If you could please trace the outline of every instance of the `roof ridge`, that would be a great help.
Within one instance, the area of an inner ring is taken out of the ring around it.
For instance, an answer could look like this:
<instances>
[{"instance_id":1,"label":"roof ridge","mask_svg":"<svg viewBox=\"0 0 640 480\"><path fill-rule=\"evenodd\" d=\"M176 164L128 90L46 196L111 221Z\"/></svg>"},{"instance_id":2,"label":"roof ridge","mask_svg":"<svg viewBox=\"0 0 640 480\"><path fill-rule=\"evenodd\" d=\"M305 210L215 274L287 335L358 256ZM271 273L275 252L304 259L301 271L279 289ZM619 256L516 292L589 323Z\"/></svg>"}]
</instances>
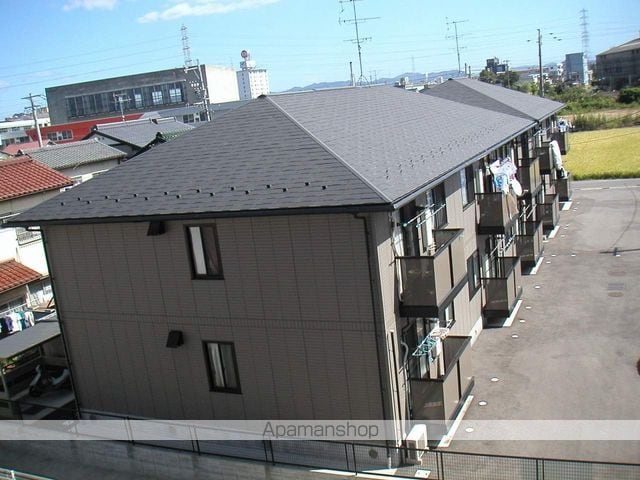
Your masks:
<instances>
[{"instance_id":1,"label":"roof ridge","mask_svg":"<svg viewBox=\"0 0 640 480\"><path fill-rule=\"evenodd\" d=\"M272 105L288 119L308 136L317 144L344 166L376 194L383 200L389 203L393 203L393 201L389 198L379 189L342 158L328 146L307 129L281 106L276 103L273 99L266 95L262 97Z\"/></svg>"},{"instance_id":2,"label":"roof ridge","mask_svg":"<svg viewBox=\"0 0 640 480\"><path fill-rule=\"evenodd\" d=\"M481 91L472 88L465 83L475 81L482 82L479 80L462 78L462 79L457 78L452 80L456 81L460 85L468 89L501 105L505 107L510 111L515 113L513 115L530 120L538 121L532 116L513 107L503 102L492 97Z\"/></svg>"}]
</instances>

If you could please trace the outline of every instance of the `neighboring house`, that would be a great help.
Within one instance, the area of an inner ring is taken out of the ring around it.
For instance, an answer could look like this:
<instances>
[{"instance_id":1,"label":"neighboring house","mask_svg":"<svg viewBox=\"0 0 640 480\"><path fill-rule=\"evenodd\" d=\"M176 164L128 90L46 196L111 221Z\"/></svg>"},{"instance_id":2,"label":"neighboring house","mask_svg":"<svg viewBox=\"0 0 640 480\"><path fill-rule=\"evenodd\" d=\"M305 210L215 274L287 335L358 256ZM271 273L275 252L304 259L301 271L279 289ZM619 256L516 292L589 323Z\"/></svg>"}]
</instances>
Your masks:
<instances>
[{"instance_id":1,"label":"neighboring house","mask_svg":"<svg viewBox=\"0 0 640 480\"><path fill-rule=\"evenodd\" d=\"M102 173L119 164L127 158L125 153L94 138L66 144L44 147L39 149L22 151L20 153L25 154L41 163L54 169L71 178L76 185L90 179L94 176Z\"/></svg>"},{"instance_id":2,"label":"neighboring house","mask_svg":"<svg viewBox=\"0 0 640 480\"><path fill-rule=\"evenodd\" d=\"M184 67L73 84L47 88L46 95L52 124L59 124L86 119L93 119L116 116L120 114L141 113L185 106L239 100L238 89L234 68L206 65L185 69Z\"/></svg>"},{"instance_id":3,"label":"neighboring house","mask_svg":"<svg viewBox=\"0 0 640 480\"><path fill-rule=\"evenodd\" d=\"M566 53L564 67L564 81L568 82L574 85L588 85L590 82L587 58L583 52L567 54Z\"/></svg>"},{"instance_id":4,"label":"neighboring house","mask_svg":"<svg viewBox=\"0 0 640 480\"><path fill-rule=\"evenodd\" d=\"M40 129L43 142L49 140L58 144L74 142L81 140L91 132L91 128L97 124L117 122L122 121L121 116L105 118L58 124L47 126ZM137 120L143 116L141 113L125 114L125 121ZM37 133L34 127L26 132L33 141L37 140ZM26 146L23 148L34 148Z\"/></svg>"},{"instance_id":5,"label":"neighboring house","mask_svg":"<svg viewBox=\"0 0 640 480\"><path fill-rule=\"evenodd\" d=\"M618 90L626 86L636 86L640 84L640 37L610 49L597 55L596 58L595 74L600 86L615 90Z\"/></svg>"},{"instance_id":6,"label":"neighboring house","mask_svg":"<svg viewBox=\"0 0 640 480\"><path fill-rule=\"evenodd\" d=\"M10 311L20 310L38 305L51 299L51 291L48 269L40 231L30 231L20 227L12 228L0 229L0 271L4 273L4 281L0 287L0 317ZM56 171L29 158L19 158L0 161L0 219L4 221L58 194L62 188L72 185L72 181Z\"/></svg>"},{"instance_id":7,"label":"neighboring house","mask_svg":"<svg viewBox=\"0 0 640 480\"><path fill-rule=\"evenodd\" d=\"M485 84L455 100L388 87L350 88L261 97L165 145L160 146L12 220L11 226L40 225L46 238L61 319L80 408L113 414L176 419L382 419L396 421L396 442L405 439L401 420L451 420L459 414L474 385L470 346L486 324L499 324L516 311L521 293L521 260L539 261L545 211L537 201L552 193L554 172L540 166L540 155L548 154L548 138L562 104ZM524 190L522 198L496 190L489 165L508 155L515 160Z\"/></svg>"},{"instance_id":8,"label":"neighboring house","mask_svg":"<svg viewBox=\"0 0 640 480\"><path fill-rule=\"evenodd\" d=\"M31 141L17 144L12 144L7 146L2 149L2 153L11 156L17 156L21 150L35 149L40 148L38 141ZM51 141L43 141L43 145L55 145L55 143Z\"/></svg>"},{"instance_id":9,"label":"neighboring house","mask_svg":"<svg viewBox=\"0 0 640 480\"><path fill-rule=\"evenodd\" d=\"M95 139L120 150L126 154L128 159L147 150L153 146L173 139L194 128L193 126L177 121L174 117L168 118L155 118L95 125L84 139Z\"/></svg>"},{"instance_id":10,"label":"neighboring house","mask_svg":"<svg viewBox=\"0 0 640 480\"><path fill-rule=\"evenodd\" d=\"M15 120L13 121L0 122L0 147L6 147L9 145L30 142L31 139L26 131L34 127L34 120ZM44 117L42 118L38 118L38 125L41 127L49 126L50 122L49 118Z\"/></svg>"}]
</instances>

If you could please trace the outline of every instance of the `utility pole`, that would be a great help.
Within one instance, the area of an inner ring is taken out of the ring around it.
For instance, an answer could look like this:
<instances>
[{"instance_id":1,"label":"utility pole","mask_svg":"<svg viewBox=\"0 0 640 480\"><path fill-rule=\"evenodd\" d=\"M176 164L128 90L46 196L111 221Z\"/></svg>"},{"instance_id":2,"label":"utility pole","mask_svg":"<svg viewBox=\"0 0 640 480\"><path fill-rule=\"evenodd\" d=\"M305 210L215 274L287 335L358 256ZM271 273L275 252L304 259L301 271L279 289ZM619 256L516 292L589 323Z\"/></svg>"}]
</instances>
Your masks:
<instances>
[{"instance_id":1,"label":"utility pole","mask_svg":"<svg viewBox=\"0 0 640 480\"><path fill-rule=\"evenodd\" d=\"M455 38L456 43L456 47L458 67L458 73L460 76L461 70L460 49L459 42L459 38L465 35L458 35L457 26L458 23L463 23L469 20L455 20L449 22L447 18L446 24L448 29L450 24L454 24L454 28L455 36L448 36L445 38L450 39Z\"/></svg>"},{"instance_id":2,"label":"utility pole","mask_svg":"<svg viewBox=\"0 0 640 480\"><path fill-rule=\"evenodd\" d=\"M126 121L125 120L124 109L123 104L126 100L126 102L130 101L130 99L126 94L120 93L114 93L113 96L115 102L119 104L122 122Z\"/></svg>"},{"instance_id":3,"label":"utility pole","mask_svg":"<svg viewBox=\"0 0 640 480\"><path fill-rule=\"evenodd\" d=\"M38 123L37 110L38 107L34 104L34 98L40 97L41 98L46 98L42 95L32 95L31 93L26 97L22 97L23 100L30 100L32 114L34 121L35 127L37 134L38 144L40 148L43 146L40 128Z\"/></svg>"},{"instance_id":4,"label":"utility pole","mask_svg":"<svg viewBox=\"0 0 640 480\"><path fill-rule=\"evenodd\" d=\"M356 39L345 40L357 44L360 76L357 83L360 85L367 82L367 80L363 73L362 54L362 49L361 44L372 39L371 37L360 37L359 30L359 23L365 22L371 20L379 19L380 17L357 18L356 1L363 1L361 0L339 0L339 3L343 5L343 12L344 10L344 4L351 3L353 7L353 18L350 19L338 20L342 23L351 23L355 25Z\"/></svg>"},{"instance_id":5,"label":"utility pole","mask_svg":"<svg viewBox=\"0 0 640 480\"><path fill-rule=\"evenodd\" d=\"M353 62L351 61L349 62L350 74L350 82L352 87L355 86L355 78L353 72Z\"/></svg>"},{"instance_id":6,"label":"utility pole","mask_svg":"<svg viewBox=\"0 0 640 480\"><path fill-rule=\"evenodd\" d=\"M541 30L537 28L538 36L538 45L539 67L539 93L540 97L544 97L544 86L543 73L542 60L541 47L542 43Z\"/></svg>"}]
</instances>

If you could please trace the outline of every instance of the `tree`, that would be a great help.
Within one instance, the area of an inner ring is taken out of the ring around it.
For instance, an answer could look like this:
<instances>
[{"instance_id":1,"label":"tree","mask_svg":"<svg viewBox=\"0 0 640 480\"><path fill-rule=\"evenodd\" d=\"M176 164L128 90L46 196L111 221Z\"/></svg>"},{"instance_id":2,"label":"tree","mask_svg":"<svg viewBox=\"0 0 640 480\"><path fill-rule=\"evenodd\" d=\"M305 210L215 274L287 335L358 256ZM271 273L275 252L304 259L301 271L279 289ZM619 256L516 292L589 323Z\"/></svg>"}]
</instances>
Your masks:
<instances>
[{"instance_id":1,"label":"tree","mask_svg":"<svg viewBox=\"0 0 640 480\"><path fill-rule=\"evenodd\" d=\"M479 76L479 80L484 82L493 84L496 83L497 77L491 70L485 69L480 72Z\"/></svg>"}]
</instances>

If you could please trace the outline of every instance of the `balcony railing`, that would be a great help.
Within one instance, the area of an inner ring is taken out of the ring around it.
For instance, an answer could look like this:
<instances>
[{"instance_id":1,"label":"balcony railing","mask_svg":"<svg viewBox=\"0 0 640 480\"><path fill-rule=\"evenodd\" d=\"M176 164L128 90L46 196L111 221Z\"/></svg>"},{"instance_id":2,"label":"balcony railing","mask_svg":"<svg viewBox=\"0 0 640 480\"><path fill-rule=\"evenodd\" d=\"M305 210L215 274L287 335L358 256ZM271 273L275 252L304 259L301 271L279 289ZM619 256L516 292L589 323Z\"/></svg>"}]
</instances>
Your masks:
<instances>
[{"instance_id":1,"label":"balcony railing","mask_svg":"<svg viewBox=\"0 0 640 480\"><path fill-rule=\"evenodd\" d=\"M559 216L559 205L558 194L546 194L544 197L544 202L537 205L537 218L542 220L544 231L550 231L557 225Z\"/></svg>"},{"instance_id":2,"label":"balcony railing","mask_svg":"<svg viewBox=\"0 0 640 480\"><path fill-rule=\"evenodd\" d=\"M566 172L566 177L558 177L556 183L556 190L559 196L559 201L566 202L570 200L572 195L572 185L571 187L572 180L570 172Z\"/></svg>"},{"instance_id":3,"label":"balcony railing","mask_svg":"<svg viewBox=\"0 0 640 480\"><path fill-rule=\"evenodd\" d=\"M521 231L516 238L516 251L521 261L521 268L523 273L528 271L533 268L540 257L543 249L543 230L542 221L526 221L521 224Z\"/></svg>"},{"instance_id":4,"label":"balcony railing","mask_svg":"<svg viewBox=\"0 0 640 480\"><path fill-rule=\"evenodd\" d=\"M539 160L539 166L541 174L547 174L551 172L554 168L553 162L550 151L549 142L543 141L542 146L537 148L537 153Z\"/></svg>"},{"instance_id":5,"label":"balcony railing","mask_svg":"<svg viewBox=\"0 0 640 480\"><path fill-rule=\"evenodd\" d=\"M520 166L518 168L518 177L523 189L530 195L534 195L538 191L542 184L542 178L540 172L539 160L537 156L533 158L521 158L519 161Z\"/></svg>"},{"instance_id":6,"label":"balcony railing","mask_svg":"<svg viewBox=\"0 0 640 480\"><path fill-rule=\"evenodd\" d=\"M474 385L474 380L472 372L471 351L469 347L470 337L447 336L442 342L442 359L435 359L433 363L442 362L444 371L439 371L432 377L420 374L420 370L425 371L424 367L412 370L418 373L411 375L409 380L410 384L412 407L412 420L449 420L455 417L467 398ZM411 361L415 363L427 361L424 357L413 357ZM431 368L427 372L435 370ZM436 371L440 368L436 366Z\"/></svg>"},{"instance_id":7,"label":"balcony railing","mask_svg":"<svg viewBox=\"0 0 640 480\"><path fill-rule=\"evenodd\" d=\"M476 194L476 198L479 210L478 233L483 234L504 234L512 223L516 220L518 213L517 198L511 194L495 193L483 193L481 194Z\"/></svg>"},{"instance_id":8,"label":"balcony railing","mask_svg":"<svg viewBox=\"0 0 640 480\"><path fill-rule=\"evenodd\" d=\"M558 142L560 148L561 154L566 155L570 148L569 139L569 134L567 131L561 132L557 130L552 134L552 138Z\"/></svg>"},{"instance_id":9,"label":"balcony railing","mask_svg":"<svg viewBox=\"0 0 640 480\"><path fill-rule=\"evenodd\" d=\"M520 257L500 257L490 274L482 278L482 282L484 290L484 309L485 317L490 318L506 318L511 314L522 293L520 261Z\"/></svg>"},{"instance_id":10,"label":"balcony railing","mask_svg":"<svg viewBox=\"0 0 640 480\"><path fill-rule=\"evenodd\" d=\"M466 276L466 263L464 255L464 245L460 229L449 229L445 230L435 230L434 234L437 247L435 253L431 256L396 257L400 270L400 313L404 316L415 316L438 317L440 308Z\"/></svg>"}]
</instances>

